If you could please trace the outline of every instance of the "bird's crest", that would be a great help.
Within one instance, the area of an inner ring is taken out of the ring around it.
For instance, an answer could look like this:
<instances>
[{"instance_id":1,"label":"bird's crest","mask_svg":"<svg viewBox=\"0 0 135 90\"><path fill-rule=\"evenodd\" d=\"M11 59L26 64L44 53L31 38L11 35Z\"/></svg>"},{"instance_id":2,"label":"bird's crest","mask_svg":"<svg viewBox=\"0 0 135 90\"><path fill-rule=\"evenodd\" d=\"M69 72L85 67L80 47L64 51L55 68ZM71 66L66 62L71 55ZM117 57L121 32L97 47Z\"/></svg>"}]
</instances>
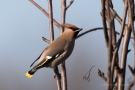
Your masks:
<instances>
[{"instance_id":1,"label":"bird's crest","mask_svg":"<svg viewBox=\"0 0 135 90\"><path fill-rule=\"evenodd\" d=\"M65 24L61 24L60 27L64 27L68 29L74 29L75 30L80 29L76 26L68 23L63 23Z\"/></svg>"}]
</instances>

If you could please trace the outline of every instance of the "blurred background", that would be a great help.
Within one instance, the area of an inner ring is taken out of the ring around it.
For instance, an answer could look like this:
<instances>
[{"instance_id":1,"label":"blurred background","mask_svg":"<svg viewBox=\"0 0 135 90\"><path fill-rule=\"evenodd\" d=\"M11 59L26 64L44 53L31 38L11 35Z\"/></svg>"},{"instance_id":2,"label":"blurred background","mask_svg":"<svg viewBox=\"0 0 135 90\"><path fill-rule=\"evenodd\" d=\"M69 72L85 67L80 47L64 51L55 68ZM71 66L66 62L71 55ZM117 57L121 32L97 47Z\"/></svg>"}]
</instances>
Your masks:
<instances>
[{"instance_id":1,"label":"blurred background","mask_svg":"<svg viewBox=\"0 0 135 90\"><path fill-rule=\"evenodd\" d=\"M50 39L48 18L38 9L31 3L27 0L0 0L0 90L56 90L57 88L53 70L49 68L45 68L38 70L35 74L32 79L28 79L25 75L26 72L31 69L30 66L33 61L39 56L42 51L48 44L42 40L42 36L47 37L45 38ZM108 56L104 37L103 30L98 30L100 31L95 31L87 34L83 36L76 40L76 44L73 52L71 56L66 60L67 74L68 86L68 90L106 90L106 82L99 77L96 72L96 68L93 68L91 74L90 78L90 82L86 82L83 77L93 65L98 66L102 72L104 72L106 76L107 72ZM73 24L81 28L84 28L82 32L96 27L102 27L102 19L100 15L101 9L101 0L75 0L71 7L67 11L66 18L66 22ZM54 19L61 23L61 0L53 0L53 11ZM114 8L121 18L123 14L123 4L122 0L113 0ZM127 64L133 65L133 47L130 41L129 49L132 51L128 55ZM48 12L48 4L47 0L33 0L41 6ZM132 76L130 72L127 67L126 82L126 87L128 86L128 82L133 80ZM55 35L56 39L60 34L59 29L54 25ZM118 22L116 22L116 29L119 33L120 26ZM67 0L67 4L68 4L70 0ZM121 53L121 48L120 51Z\"/></svg>"}]
</instances>

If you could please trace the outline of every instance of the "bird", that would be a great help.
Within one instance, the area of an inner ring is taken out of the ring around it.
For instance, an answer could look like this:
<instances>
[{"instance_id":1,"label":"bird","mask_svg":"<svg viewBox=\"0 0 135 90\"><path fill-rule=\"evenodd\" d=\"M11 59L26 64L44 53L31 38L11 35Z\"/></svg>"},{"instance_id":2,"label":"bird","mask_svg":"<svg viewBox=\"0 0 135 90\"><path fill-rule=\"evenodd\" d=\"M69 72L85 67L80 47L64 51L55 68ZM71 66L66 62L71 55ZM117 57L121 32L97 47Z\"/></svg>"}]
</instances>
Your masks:
<instances>
[{"instance_id":1,"label":"bird","mask_svg":"<svg viewBox=\"0 0 135 90\"><path fill-rule=\"evenodd\" d=\"M59 72L55 69L58 68L57 66L66 60L71 54L74 48L75 42L75 40L78 34L82 29L83 28L78 28L78 27L72 24L66 23L62 24L60 24L60 27L64 27L65 29L63 33L56 39L49 44L42 52L36 60L32 63L30 67L37 61L37 63L32 69L25 73L27 74L25 74L28 78L32 78L34 74L37 70L42 68L45 67L49 67L53 69L55 74L57 75L58 73Z\"/></svg>"}]
</instances>

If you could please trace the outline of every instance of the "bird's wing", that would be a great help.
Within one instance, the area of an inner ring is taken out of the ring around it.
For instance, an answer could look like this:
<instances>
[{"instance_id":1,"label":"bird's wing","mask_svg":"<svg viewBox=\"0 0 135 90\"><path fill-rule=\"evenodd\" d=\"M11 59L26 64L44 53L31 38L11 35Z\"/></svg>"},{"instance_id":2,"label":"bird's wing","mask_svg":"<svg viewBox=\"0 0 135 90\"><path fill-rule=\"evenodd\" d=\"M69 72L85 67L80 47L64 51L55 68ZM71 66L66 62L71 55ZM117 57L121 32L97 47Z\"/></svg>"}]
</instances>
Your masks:
<instances>
[{"instance_id":1,"label":"bird's wing","mask_svg":"<svg viewBox=\"0 0 135 90\"><path fill-rule=\"evenodd\" d=\"M63 53L67 43L68 42L64 39L57 39L51 43L47 48L45 48L38 58L30 65L32 66L38 59L38 65L40 66L44 65L44 64L49 62L53 60L59 56Z\"/></svg>"},{"instance_id":2,"label":"bird's wing","mask_svg":"<svg viewBox=\"0 0 135 90\"><path fill-rule=\"evenodd\" d=\"M39 60L39 61L38 65L40 62L40 66L52 61L59 56L65 51L65 47L67 46L67 41L64 39L57 39L51 43L47 48L45 51L45 54L42 54ZM55 46L54 47L54 45L55 45Z\"/></svg>"},{"instance_id":3,"label":"bird's wing","mask_svg":"<svg viewBox=\"0 0 135 90\"><path fill-rule=\"evenodd\" d=\"M44 49L41 54L40 54L36 60L34 60L34 61L30 66L30 67L40 58L42 54L45 50L46 49Z\"/></svg>"}]
</instances>

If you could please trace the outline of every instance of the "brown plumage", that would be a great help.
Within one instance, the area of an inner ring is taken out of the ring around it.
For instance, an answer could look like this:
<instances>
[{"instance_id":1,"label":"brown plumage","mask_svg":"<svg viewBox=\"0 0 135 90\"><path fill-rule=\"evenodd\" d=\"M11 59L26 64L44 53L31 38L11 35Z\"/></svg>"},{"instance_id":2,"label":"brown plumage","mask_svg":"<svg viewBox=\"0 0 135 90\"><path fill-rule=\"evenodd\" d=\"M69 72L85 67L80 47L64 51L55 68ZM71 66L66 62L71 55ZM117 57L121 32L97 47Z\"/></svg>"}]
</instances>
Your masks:
<instances>
[{"instance_id":1,"label":"brown plumage","mask_svg":"<svg viewBox=\"0 0 135 90\"><path fill-rule=\"evenodd\" d=\"M67 23L63 24L61 24L60 27L64 27L68 29L72 29L76 30L79 29L77 26Z\"/></svg>"},{"instance_id":2,"label":"brown plumage","mask_svg":"<svg viewBox=\"0 0 135 90\"><path fill-rule=\"evenodd\" d=\"M35 66L28 72L26 74L27 77L31 77L37 70L43 67L50 67L54 69L55 71L56 66L57 66L64 61L70 56L72 52L74 47L75 39L77 35L81 29L80 29L74 25L70 24L62 24L59 26L63 27L67 28L66 29L58 38L50 43L49 46L47 46L36 61L38 60L38 62L36 66ZM33 62L32 65L34 64Z\"/></svg>"}]
</instances>

